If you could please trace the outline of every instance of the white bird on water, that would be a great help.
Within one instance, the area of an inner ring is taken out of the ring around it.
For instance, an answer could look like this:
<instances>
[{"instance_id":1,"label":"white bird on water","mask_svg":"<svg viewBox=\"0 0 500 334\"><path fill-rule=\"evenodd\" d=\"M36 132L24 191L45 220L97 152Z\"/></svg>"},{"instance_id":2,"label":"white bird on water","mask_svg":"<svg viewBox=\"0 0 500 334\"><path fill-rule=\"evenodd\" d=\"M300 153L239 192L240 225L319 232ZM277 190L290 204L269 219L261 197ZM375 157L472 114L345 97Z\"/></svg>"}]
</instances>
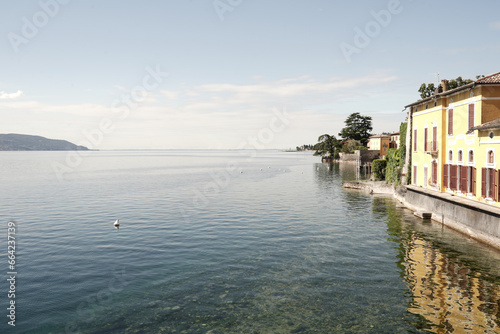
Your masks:
<instances>
[{"instance_id":1,"label":"white bird on water","mask_svg":"<svg viewBox=\"0 0 500 334\"><path fill-rule=\"evenodd\" d=\"M120 224L119 223L119 219L117 219L114 223L114 227L117 229L119 229Z\"/></svg>"}]
</instances>

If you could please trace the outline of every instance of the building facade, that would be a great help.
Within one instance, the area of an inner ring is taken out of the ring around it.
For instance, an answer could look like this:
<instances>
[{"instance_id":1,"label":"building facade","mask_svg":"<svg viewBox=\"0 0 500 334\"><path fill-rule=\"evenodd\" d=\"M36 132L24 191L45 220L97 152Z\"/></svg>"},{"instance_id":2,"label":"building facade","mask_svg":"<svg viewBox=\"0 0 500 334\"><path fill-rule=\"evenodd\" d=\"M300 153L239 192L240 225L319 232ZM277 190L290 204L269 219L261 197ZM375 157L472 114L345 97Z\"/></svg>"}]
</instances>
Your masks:
<instances>
[{"instance_id":1,"label":"building facade","mask_svg":"<svg viewBox=\"0 0 500 334\"><path fill-rule=\"evenodd\" d=\"M387 135L374 135L369 138L367 145L368 150L379 151L380 156L383 157L387 155L387 151L390 147L390 144L391 136Z\"/></svg>"},{"instance_id":2,"label":"building facade","mask_svg":"<svg viewBox=\"0 0 500 334\"><path fill-rule=\"evenodd\" d=\"M411 147L406 148L411 156L411 185L448 193L500 207L500 72L452 90L447 89L447 81L443 81L442 90L433 96L408 105L410 122L408 133L411 137Z\"/></svg>"},{"instance_id":3,"label":"building facade","mask_svg":"<svg viewBox=\"0 0 500 334\"><path fill-rule=\"evenodd\" d=\"M395 132L390 135L390 145L389 143L390 148L393 148L398 149L400 146L400 132Z\"/></svg>"}]
</instances>

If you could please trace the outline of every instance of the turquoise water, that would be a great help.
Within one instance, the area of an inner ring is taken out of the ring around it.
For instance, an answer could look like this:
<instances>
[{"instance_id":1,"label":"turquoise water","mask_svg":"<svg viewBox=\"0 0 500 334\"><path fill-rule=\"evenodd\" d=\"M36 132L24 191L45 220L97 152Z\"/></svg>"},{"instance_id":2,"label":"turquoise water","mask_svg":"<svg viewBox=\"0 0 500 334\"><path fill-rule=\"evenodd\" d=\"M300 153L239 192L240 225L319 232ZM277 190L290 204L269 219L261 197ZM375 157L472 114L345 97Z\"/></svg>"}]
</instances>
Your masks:
<instances>
[{"instance_id":1,"label":"turquoise water","mask_svg":"<svg viewBox=\"0 0 500 334\"><path fill-rule=\"evenodd\" d=\"M437 224L424 224L389 197L369 195L341 188L342 182L356 177L354 170L345 166L322 164L308 153L229 151L104 151L89 153L59 180L53 169L54 162L65 164L66 152L0 152L0 219L6 235L9 220L17 224L16 270L16 328L7 325L8 287L5 279L0 285L4 314L0 332L25 333L342 333L498 332L500 323L500 257L498 253ZM1 244L3 276L7 277L7 244L5 238ZM113 222L120 218L120 230L113 229Z\"/></svg>"}]
</instances>

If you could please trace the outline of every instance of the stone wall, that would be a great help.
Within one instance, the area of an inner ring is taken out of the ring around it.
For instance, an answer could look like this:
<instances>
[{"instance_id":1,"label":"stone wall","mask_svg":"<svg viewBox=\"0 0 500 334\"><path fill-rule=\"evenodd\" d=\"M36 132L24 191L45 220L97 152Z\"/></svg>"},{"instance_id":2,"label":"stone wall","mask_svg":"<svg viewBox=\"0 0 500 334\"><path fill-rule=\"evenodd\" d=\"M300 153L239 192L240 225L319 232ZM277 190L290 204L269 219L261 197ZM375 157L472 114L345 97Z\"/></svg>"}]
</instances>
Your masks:
<instances>
[{"instance_id":1,"label":"stone wall","mask_svg":"<svg viewBox=\"0 0 500 334\"><path fill-rule=\"evenodd\" d=\"M370 163L374 160L379 158L380 156L380 151L376 150L363 150L361 151L355 151L360 153L361 162L362 164L370 162L368 163Z\"/></svg>"},{"instance_id":2,"label":"stone wall","mask_svg":"<svg viewBox=\"0 0 500 334\"><path fill-rule=\"evenodd\" d=\"M375 159L378 159L380 155L380 151L376 150L356 150L355 153L351 154L344 153L340 153L340 161L345 162L358 162L358 160L361 164L370 163Z\"/></svg>"},{"instance_id":3,"label":"stone wall","mask_svg":"<svg viewBox=\"0 0 500 334\"><path fill-rule=\"evenodd\" d=\"M464 234L481 241L494 247L500 249L500 209L483 203L445 193L441 193L413 186L401 186L396 189L395 197L402 202L405 206L414 211L432 212L432 219L461 232Z\"/></svg>"}]
</instances>

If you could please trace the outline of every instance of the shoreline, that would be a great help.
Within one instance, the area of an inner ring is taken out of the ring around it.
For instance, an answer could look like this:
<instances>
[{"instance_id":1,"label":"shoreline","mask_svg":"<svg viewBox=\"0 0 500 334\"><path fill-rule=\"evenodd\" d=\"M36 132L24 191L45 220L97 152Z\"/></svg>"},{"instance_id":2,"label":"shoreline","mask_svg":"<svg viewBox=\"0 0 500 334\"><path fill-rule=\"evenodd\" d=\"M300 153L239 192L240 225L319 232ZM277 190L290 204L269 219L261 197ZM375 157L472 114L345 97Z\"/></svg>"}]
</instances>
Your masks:
<instances>
[{"instance_id":1,"label":"shoreline","mask_svg":"<svg viewBox=\"0 0 500 334\"><path fill-rule=\"evenodd\" d=\"M432 220L448 227L468 237L495 248L500 251L500 209L483 203L478 203L474 201L446 194L437 193L426 189L412 186L400 186L394 187L394 185L385 183L385 181L353 181L351 182L344 182L343 188L360 190L369 194L382 194L391 195L397 200L406 208L414 212L415 215L421 217L430 215Z\"/></svg>"}]
</instances>

